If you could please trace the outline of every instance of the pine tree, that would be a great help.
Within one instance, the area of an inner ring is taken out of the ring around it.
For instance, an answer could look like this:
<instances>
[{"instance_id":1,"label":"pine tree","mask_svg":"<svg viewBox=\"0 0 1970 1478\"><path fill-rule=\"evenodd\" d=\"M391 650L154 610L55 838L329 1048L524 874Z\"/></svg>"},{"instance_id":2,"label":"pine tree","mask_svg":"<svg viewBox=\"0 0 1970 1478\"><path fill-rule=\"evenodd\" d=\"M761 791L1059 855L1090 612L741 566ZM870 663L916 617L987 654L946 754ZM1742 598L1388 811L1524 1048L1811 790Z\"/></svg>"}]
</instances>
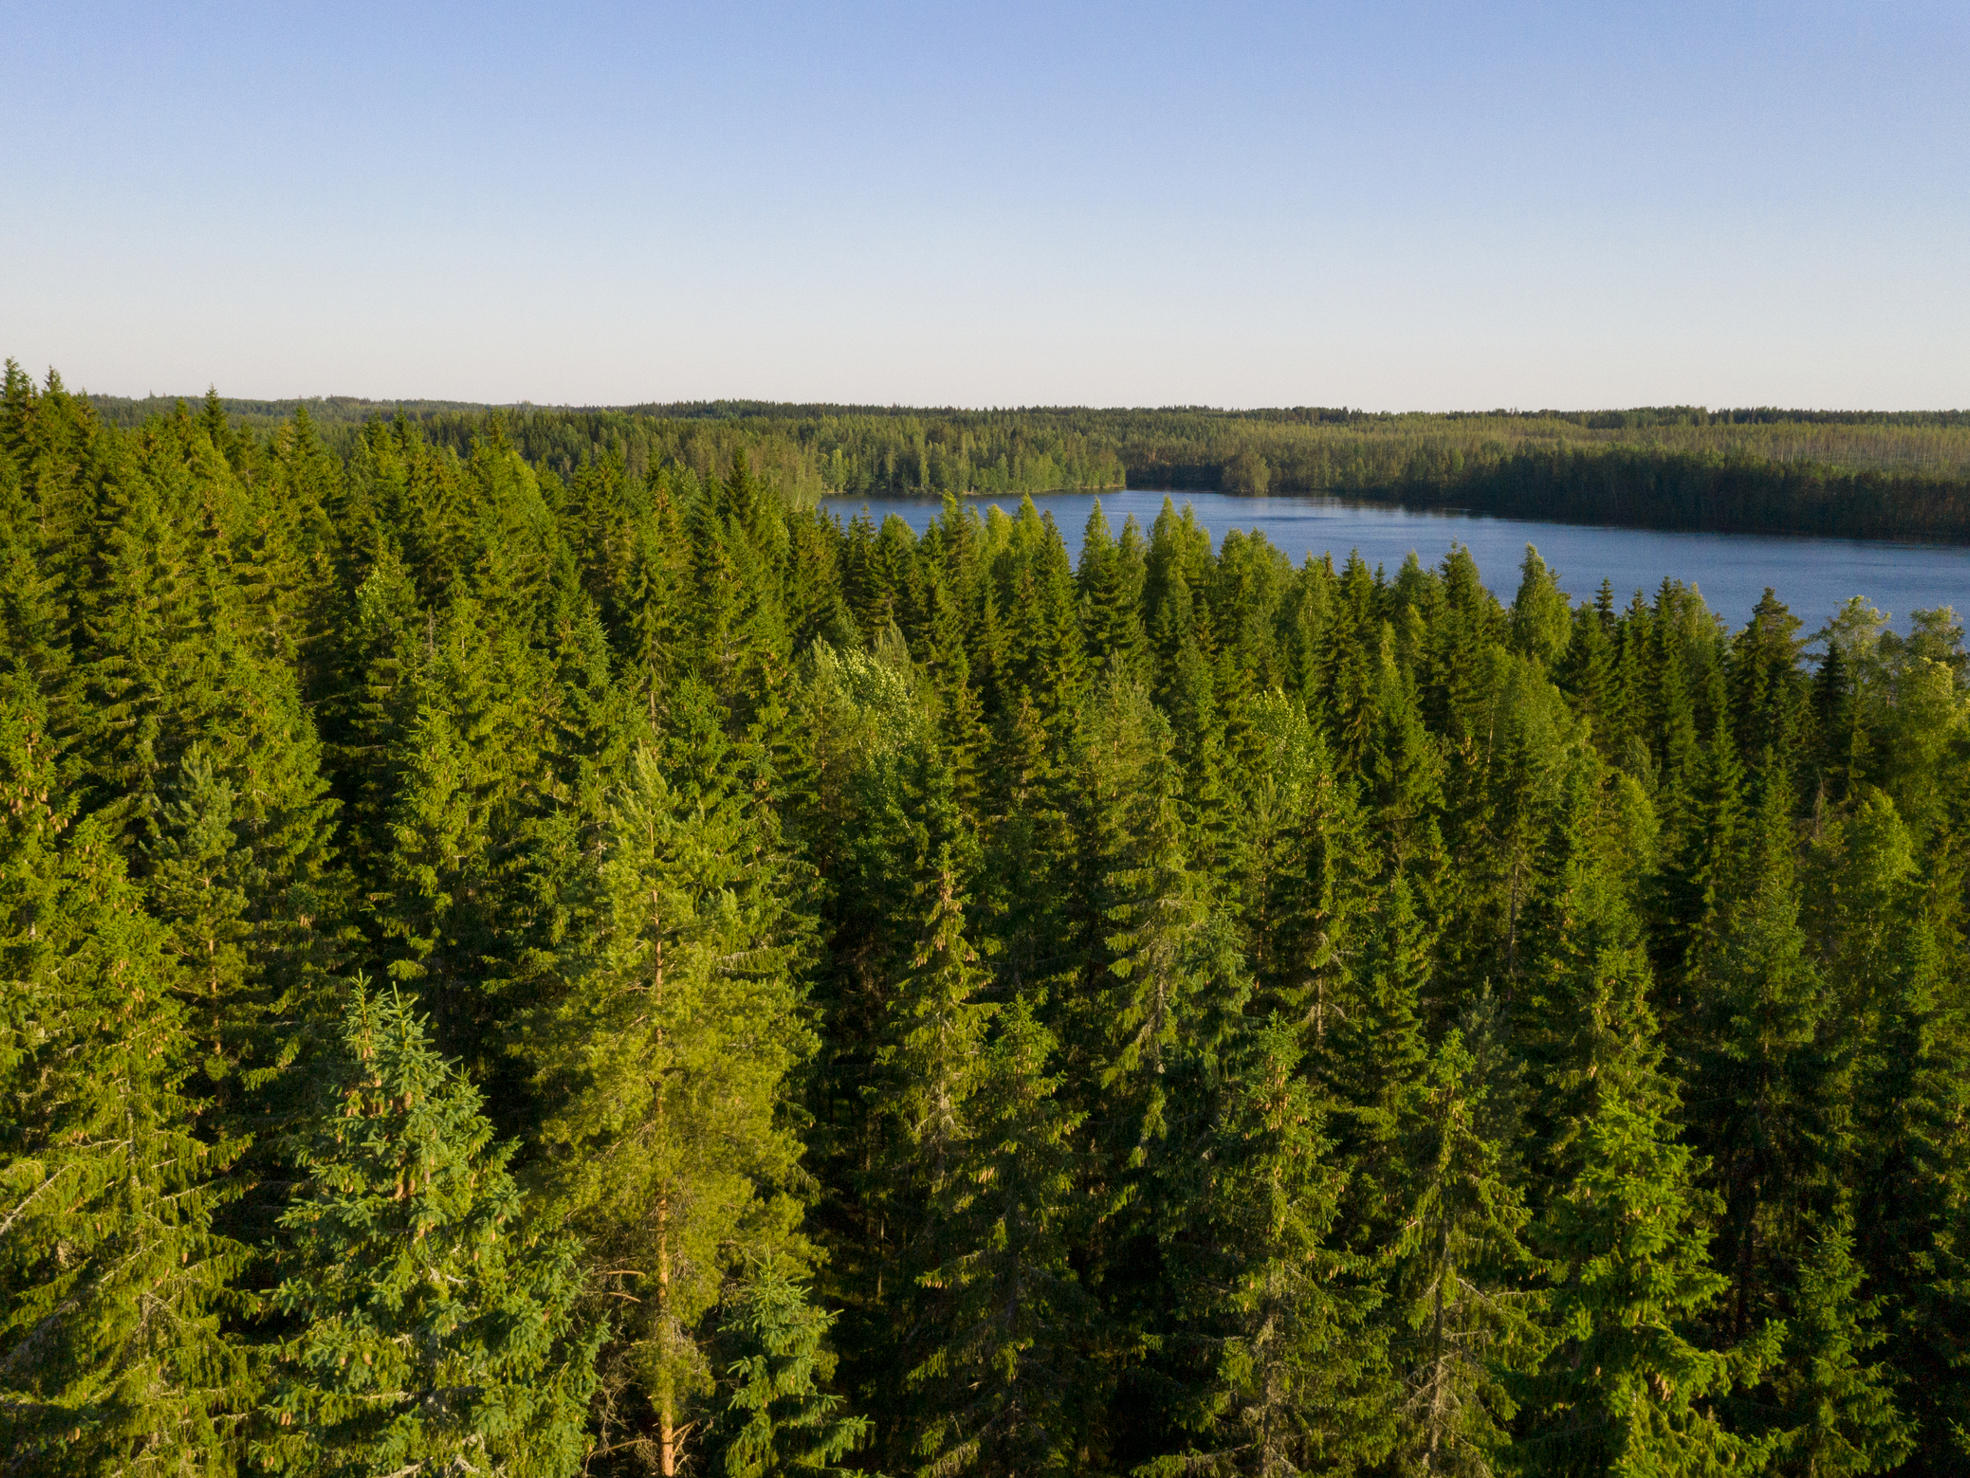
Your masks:
<instances>
[{"instance_id":1,"label":"pine tree","mask_svg":"<svg viewBox=\"0 0 1970 1478\"><path fill-rule=\"evenodd\" d=\"M812 1049L788 976L796 927L788 916L789 888L772 836L734 785L729 746L709 712L673 739L675 784L652 748L640 747L619 790L594 876L593 932L571 941L564 994L536 1012L521 1040L546 1112L535 1133L542 1159L536 1171L606 1273L603 1291L624 1293L602 1367L599 1441L608 1452L674 1472L714 1374L703 1342L731 1275L747 1252L793 1251L796 1204L784 1196L798 1149L786 1127L783 1080Z\"/></svg>"},{"instance_id":2,"label":"pine tree","mask_svg":"<svg viewBox=\"0 0 1970 1478\"><path fill-rule=\"evenodd\" d=\"M545 1477L574 1473L588 1442L583 1427L599 1330L576 1325L577 1246L567 1235L532 1220L507 1166L511 1148L494 1146L476 1091L432 1049L422 1023L400 993L373 994L359 977L347 1001L342 1058L334 1068L314 1141L299 1160L307 1179L280 1220L286 1237L274 1303L291 1329L271 1354L265 1434L256 1445L257 1460L273 1472L357 1475L481 1470Z\"/></svg>"}]
</instances>

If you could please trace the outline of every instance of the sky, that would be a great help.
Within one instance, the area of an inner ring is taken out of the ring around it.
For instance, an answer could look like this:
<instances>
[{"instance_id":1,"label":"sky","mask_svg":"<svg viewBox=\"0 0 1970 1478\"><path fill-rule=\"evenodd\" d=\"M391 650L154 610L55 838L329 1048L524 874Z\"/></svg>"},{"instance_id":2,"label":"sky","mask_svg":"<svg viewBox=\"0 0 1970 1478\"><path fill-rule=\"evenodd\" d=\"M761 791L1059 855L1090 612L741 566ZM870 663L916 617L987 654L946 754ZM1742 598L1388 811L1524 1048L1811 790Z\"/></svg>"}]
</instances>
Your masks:
<instances>
[{"instance_id":1,"label":"sky","mask_svg":"<svg viewBox=\"0 0 1970 1478\"><path fill-rule=\"evenodd\" d=\"M0 353L102 394L339 395L596 404L728 397L933 405L1329 405L1405 409L1678 404L1929 408L1970 406L1970 4L1951 3L1448 3L976 4L109 4L7 0L0 21Z\"/></svg>"}]
</instances>

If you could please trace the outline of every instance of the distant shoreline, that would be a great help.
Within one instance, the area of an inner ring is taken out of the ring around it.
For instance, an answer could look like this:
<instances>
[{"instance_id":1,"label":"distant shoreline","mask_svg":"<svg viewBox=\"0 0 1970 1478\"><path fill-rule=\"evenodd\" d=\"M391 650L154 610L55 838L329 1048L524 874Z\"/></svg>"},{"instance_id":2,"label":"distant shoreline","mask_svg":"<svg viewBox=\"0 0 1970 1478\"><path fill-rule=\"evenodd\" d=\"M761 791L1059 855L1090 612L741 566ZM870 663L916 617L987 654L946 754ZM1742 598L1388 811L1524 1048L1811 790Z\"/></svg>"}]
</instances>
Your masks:
<instances>
[{"instance_id":1,"label":"distant shoreline","mask_svg":"<svg viewBox=\"0 0 1970 1478\"><path fill-rule=\"evenodd\" d=\"M487 434L507 438L525 458L565 479L587 462L617 456L638 477L664 462L722 476L740 454L762 479L801 503L828 496L1016 497L1024 493L1154 487L1196 492L1337 497L1420 510L1458 508L1482 515L1590 525L1727 533L1788 534L1926 544L1970 544L1970 411L1842 412L1768 408L1717 410L1679 406L1583 411L1388 413L1317 407L1232 412L1203 408L958 410L720 401L600 408L501 406L442 401L234 400L211 396L220 414L254 435L272 435L302 413L332 450L347 453L369 428L402 420L462 455ZM128 428L191 403L169 398L87 397L104 421Z\"/></svg>"}]
</instances>

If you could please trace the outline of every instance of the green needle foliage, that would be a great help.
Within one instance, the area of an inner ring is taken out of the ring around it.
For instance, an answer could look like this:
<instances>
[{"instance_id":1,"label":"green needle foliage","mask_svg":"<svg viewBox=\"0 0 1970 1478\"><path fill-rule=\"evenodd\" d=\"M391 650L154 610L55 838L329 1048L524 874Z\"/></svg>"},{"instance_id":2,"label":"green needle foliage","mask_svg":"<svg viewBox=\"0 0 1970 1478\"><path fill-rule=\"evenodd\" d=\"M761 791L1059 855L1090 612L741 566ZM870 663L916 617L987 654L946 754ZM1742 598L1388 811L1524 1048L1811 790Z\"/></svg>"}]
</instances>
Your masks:
<instances>
[{"instance_id":1,"label":"green needle foliage","mask_svg":"<svg viewBox=\"0 0 1970 1478\"><path fill-rule=\"evenodd\" d=\"M1629 978L1588 1003L1605 1047L1593 1065L1591 1100L1571 1144L1572 1176L1549 1206L1537 1237L1549 1260L1551 1349L1523 1388L1534 1432L1518 1449L1523 1470L1535 1474L1611 1473L1651 1477L1732 1472L1752 1465L1762 1454L1719 1423L1711 1404L1745 1373L1755 1372L1764 1348L1717 1351L1702 1346L1699 1322L1729 1287L1729 1279L1706 1263L1705 1205L1690 1152L1673 1135L1674 1090L1658 1076L1653 1017Z\"/></svg>"},{"instance_id":2,"label":"green needle foliage","mask_svg":"<svg viewBox=\"0 0 1970 1478\"><path fill-rule=\"evenodd\" d=\"M1201 1161L1209 1168L1189 1211L1198 1222L1183 1253L1189 1305L1178 1337L1209 1357L1202 1377L1193 1381L1181 1422L1193 1432L1192 1442L1149 1463L1151 1473L1218 1472L1278 1478L1302 1472L1365 1471L1388 1453L1394 1412L1382 1395L1389 1383L1385 1348L1365 1318L1380 1297L1357 1260L1335 1248L1333 1234L1347 1173L1336 1161L1317 1100L1300 1074L1297 1032L1275 1020L1256 1029L1237 1055L1237 1075Z\"/></svg>"},{"instance_id":3,"label":"green needle foliage","mask_svg":"<svg viewBox=\"0 0 1970 1478\"><path fill-rule=\"evenodd\" d=\"M935 1340L904 1382L919 1412L907 1458L922 1475L1074 1472L1083 1423L1088 1300L1070 1263L1077 1116L1059 1102L1054 1039L1020 1002L1005 1011L981 1063L970 1132L960 1155L936 1188L929 1212L937 1260L919 1276L930 1302Z\"/></svg>"},{"instance_id":4,"label":"green needle foliage","mask_svg":"<svg viewBox=\"0 0 1970 1478\"><path fill-rule=\"evenodd\" d=\"M777 863L770 835L722 767L729 750L722 735L686 716L671 745L677 760L668 770L652 746L638 748L610 813L590 877L586 932L569 943L581 973L566 982L564 998L537 1016L519 1049L533 1064L548 1114L535 1128L540 1178L588 1246L593 1288L609 1316L599 1407L605 1449L677 1462L717 1373L706 1345L730 1281L751 1257L802 1252L785 1189L797 1150L783 1123L783 1076L808 1048L789 979L788 873Z\"/></svg>"},{"instance_id":5,"label":"green needle foliage","mask_svg":"<svg viewBox=\"0 0 1970 1478\"><path fill-rule=\"evenodd\" d=\"M1148 527L1091 512L1077 554L1039 495L1051 489L1205 485L1678 526L1965 537L1966 418L1693 411L1381 418L1352 412L885 411L727 403L614 411L107 401L7 368L0 390L0 1475L700 1478L874 1472L919 1478L1593 1475L1953 1478L1970 1468L1970 656L1954 611L1882 614L1858 596L1812 633L1772 593L1732 632L1687 584L1583 593L1530 548L1514 576L1455 548L1384 570L1340 551L1294 564L1256 532L1213 534L1174 496ZM818 512L816 493L940 497L925 524Z\"/></svg>"},{"instance_id":6,"label":"green needle foliage","mask_svg":"<svg viewBox=\"0 0 1970 1478\"><path fill-rule=\"evenodd\" d=\"M1532 1259L1526 1244L1528 1216L1521 1191L1508 1176L1509 1163L1477 1062L1454 1029L1443 1041L1428 1071L1405 1164L1414 1167L1414 1182L1390 1257L1390 1297L1397 1313L1392 1356L1407 1378L1408 1398L1402 1409L1402 1453L1407 1471L1485 1478L1509 1445L1510 1423L1518 1408L1500 1375L1527 1367L1541 1344L1541 1298L1525 1284Z\"/></svg>"},{"instance_id":7,"label":"green needle foliage","mask_svg":"<svg viewBox=\"0 0 1970 1478\"><path fill-rule=\"evenodd\" d=\"M1819 1231L1808 1263L1799 1276L1798 1309L1789 1332L1781 1385L1785 1397L1786 1427L1777 1451L1777 1470L1817 1478L1837 1478L1890 1471L1913 1447L1911 1423L1896 1409L1886 1368L1865 1358L1887 1339L1877 1326L1880 1302L1861 1295L1862 1270L1854 1255L1851 1204L1843 1196Z\"/></svg>"},{"instance_id":8,"label":"green needle foliage","mask_svg":"<svg viewBox=\"0 0 1970 1478\"><path fill-rule=\"evenodd\" d=\"M777 1473L850 1474L838 1462L868 1439L870 1420L844 1412L844 1398L825 1389L836 1363L823 1342L833 1318L812 1305L808 1289L796 1280L782 1260L770 1256L740 1281L724 1324L726 1341L741 1352L728 1366L724 1379L729 1392L715 1442L717 1470L732 1478L766 1478Z\"/></svg>"},{"instance_id":9,"label":"green needle foliage","mask_svg":"<svg viewBox=\"0 0 1970 1478\"><path fill-rule=\"evenodd\" d=\"M343 1025L343 1049L325 1081L338 1095L299 1161L308 1177L282 1216L281 1281L271 1298L289 1332L271 1352L257 1460L273 1472L323 1474L493 1472L521 1477L569 1472L587 1446L584 1423L600 1329L576 1324L577 1243L559 1230L533 1222L507 1166L511 1147L495 1147L475 1090L430 1045L426 1027L400 993L374 994L360 978L351 989Z\"/></svg>"},{"instance_id":10,"label":"green needle foliage","mask_svg":"<svg viewBox=\"0 0 1970 1478\"><path fill-rule=\"evenodd\" d=\"M238 1144L201 1139L197 1103L184 1092L198 1049L176 992L161 927L149 918L105 827L93 818L77 826L52 782L49 739L36 704L0 694L0 1030L0 1072L6 1095L0 1213L0 1442L10 1471L93 1474L229 1472L251 1388L243 1351L221 1326L245 1252L213 1232L213 1217L228 1193L223 1173Z\"/></svg>"}]
</instances>

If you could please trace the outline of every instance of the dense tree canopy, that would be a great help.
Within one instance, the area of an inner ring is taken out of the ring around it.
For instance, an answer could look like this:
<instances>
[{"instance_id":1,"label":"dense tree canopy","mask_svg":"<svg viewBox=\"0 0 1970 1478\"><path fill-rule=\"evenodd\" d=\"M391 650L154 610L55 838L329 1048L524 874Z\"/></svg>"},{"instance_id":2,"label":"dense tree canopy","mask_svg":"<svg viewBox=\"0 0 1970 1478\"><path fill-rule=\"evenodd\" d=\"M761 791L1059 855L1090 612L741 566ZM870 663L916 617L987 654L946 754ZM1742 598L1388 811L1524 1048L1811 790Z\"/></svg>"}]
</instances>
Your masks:
<instances>
[{"instance_id":1,"label":"dense tree canopy","mask_svg":"<svg viewBox=\"0 0 1970 1478\"><path fill-rule=\"evenodd\" d=\"M699 409L662 416L230 414L218 399L121 418L9 366L0 421L0 1473L1013 1474L1960 1474L1970 1463L1970 659L1953 612L1915 613L1901 636L1862 599L1811 633L1771 597L1734 633L1685 586L1578 600L1531 550L1509 607L1488 595L1466 551L1392 571L1209 536L1173 504L1148 528L1091 518L1079 561L1032 503L983 515L953 495L925 532L814 512L816 488L1110 486L1157 444L1255 492L1294 486L1349 418L1094 420ZM1959 427L1658 414L1479 457L1478 480L1543 456L1516 488L1583 486L1624 456L1711 458L1721 435L1952 438ZM1443 490L1420 440L1388 484Z\"/></svg>"},{"instance_id":2,"label":"dense tree canopy","mask_svg":"<svg viewBox=\"0 0 1970 1478\"><path fill-rule=\"evenodd\" d=\"M1662 407L1596 412L1377 413L1318 407L1249 410L1040 408L970 410L723 401L605 408L504 407L500 432L533 464L600 487L625 471L639 479L666 462L721 476L737 452L797 500L823 494L937 496L1121 487L1216 489L1243 495L1327 493L1420 506L1448 505L1519 517L1608 524L1970 542L1970 412L1860 412ZM331 396L304 402L226 401L223 407L245 425L271 431L302 412L342 449L354 444L371 418L396 416L463 456L483 434L489 407L440 402L377 402ZM96 396L93 401L114 424L134 427L174 402Z\"/></svg>"}]
</instances>

